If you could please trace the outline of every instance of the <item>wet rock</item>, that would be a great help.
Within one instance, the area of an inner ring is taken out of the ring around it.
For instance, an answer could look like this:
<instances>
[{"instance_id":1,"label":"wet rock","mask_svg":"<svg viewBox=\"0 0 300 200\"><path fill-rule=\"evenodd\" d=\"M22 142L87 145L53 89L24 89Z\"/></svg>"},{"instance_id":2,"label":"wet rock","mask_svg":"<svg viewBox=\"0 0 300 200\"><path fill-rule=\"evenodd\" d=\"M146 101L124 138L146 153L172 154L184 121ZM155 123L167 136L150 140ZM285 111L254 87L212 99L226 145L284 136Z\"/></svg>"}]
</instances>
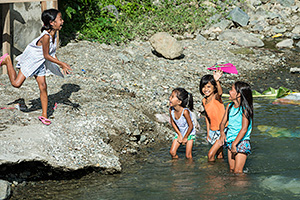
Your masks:
<instances>
[{"instance_id":1,"label":"wet rock","mask_svg":"<svg viewBox=\"0 0 300 200\"><path fill-rule=\"evenodd\" d=\"M9 182L2 180L0 180L0 198L1 200L5 200L9 198L11 194L11 187Z\"/></svg>"},{"instance_id":2,"label":"wet rock","mask_svg":"<svg viewBox=\"0 0 300 200\"><path fill-rule=\"evenodd\" d=\"M149 40L151 45L154 49L156 51L160 54L166 58L171 59L177 58L177 57L181 56L183 52L183 48L181 44L174 38L169 34L165 32L161 32L154 34Z\"/></svg>"}]
</instances>

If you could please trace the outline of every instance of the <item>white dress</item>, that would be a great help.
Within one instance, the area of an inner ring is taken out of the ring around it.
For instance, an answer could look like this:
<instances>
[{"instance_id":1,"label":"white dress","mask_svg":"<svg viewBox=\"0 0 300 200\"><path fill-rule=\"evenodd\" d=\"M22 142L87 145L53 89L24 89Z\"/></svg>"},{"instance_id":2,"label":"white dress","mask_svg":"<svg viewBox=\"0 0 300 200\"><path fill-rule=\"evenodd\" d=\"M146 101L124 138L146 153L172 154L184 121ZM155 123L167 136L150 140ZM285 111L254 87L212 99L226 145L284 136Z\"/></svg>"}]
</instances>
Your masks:
<instances>
[{"instance_id":1,"label":"white dress","mask_svg":"<svg viewBox=\"0 0 300 200\"><path fill-rule=\"evenodd\" d=\"M53 74L64 77L63 76L59 67L59 66L54 63L49 61L44 58L42 46L37 46L37 42L46 34L50 35L49 55L53 57L55 57L56 50L57 44L56 40L56 36L55 34L54 43L52 37L45 29L40 36L32 41L25 49L23 53L15 58L18 62L16 67L21 69L21 71L24 75L27 78L31 76L40 66L46 67L46 70L47 74Z\"/></svg>"}]
</instances>

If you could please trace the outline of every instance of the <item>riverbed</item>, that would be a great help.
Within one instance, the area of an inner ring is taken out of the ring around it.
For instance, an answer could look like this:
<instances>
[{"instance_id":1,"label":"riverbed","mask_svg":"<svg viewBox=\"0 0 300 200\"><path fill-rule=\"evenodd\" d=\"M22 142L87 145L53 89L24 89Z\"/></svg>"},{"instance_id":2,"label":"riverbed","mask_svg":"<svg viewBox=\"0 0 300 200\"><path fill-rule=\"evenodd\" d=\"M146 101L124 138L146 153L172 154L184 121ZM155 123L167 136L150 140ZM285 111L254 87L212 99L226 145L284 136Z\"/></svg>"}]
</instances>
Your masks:
<instances>
[{"instance_id":1,"label":"riverbed","mask_svg":"<svg viewBox=\"0 0 300 200\"><path fill-rule=\"evenodd\" d=\"M109 176L93 173L79 179L71 180L30 182L15 189L11 199L154 199L230 199L234 198L253 199L291 199L300 198L300 157L299 153L300 141L300 128L299 124L300 112L300 107L293 105L273 105L274 98L254 98L255 111L253 131L251 137L252 153L248 158L244 170L246 176L236 176L229 172L226 158L209 164L206 155L210 147L205 140L205 133L203 128L197 134L197 138L193 150L193 162L184 159L184 148L179 148L179 160L172 161L168 152L171 144L167 143L157 150L150 150L149 156L138 159L134 165L127 166L123 173ZM203 118L199 118L202 128L205 123ZM225 97L224 101L228 102Z\"/></svg>"}]
</instances>

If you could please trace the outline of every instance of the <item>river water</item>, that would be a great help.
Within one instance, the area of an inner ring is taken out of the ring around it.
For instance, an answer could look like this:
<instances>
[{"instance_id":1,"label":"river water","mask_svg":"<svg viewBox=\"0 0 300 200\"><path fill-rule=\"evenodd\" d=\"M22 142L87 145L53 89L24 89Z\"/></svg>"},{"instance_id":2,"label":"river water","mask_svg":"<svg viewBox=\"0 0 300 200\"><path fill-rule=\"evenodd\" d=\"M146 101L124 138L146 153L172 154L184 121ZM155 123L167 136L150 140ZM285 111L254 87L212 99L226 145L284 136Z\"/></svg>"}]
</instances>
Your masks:
<instances>
[{"instance_id":1,"label":"river water","mask_svg":"<svg viewBox=\"0 0 300 200\"><path fill-rule=\"evenodd\" d=\"M94 172L79 179L52 181L54 180L31 182L14 187L11 199L76 199L80 200L91 199L182 199L231 199L235 198L244 199L300 199L300 119L300 105L273 105L274 98L261 98L254 98L254 123L251 138L252 153L248 158L244 169L246 176L236 176L229 172L226 154L224 160L219 160L213 163L208 163L206 155L210 148L205 139L205 122L203 118L199 120L203 130L197 133L197 138L193 150L193 161L191 162L185 159L185 149L180 147L178 151L180 159L172 161L169 154L170 143L164 145L159 149L149 149L150 153L148 157L137 159L133 165L126 166L121 174L105 175ZM280 85L300 92L300 74L289 74L289 67L299 67L299 51L288 54L288 66L283 68L277 67L267 72L257 73L244 77L252 83L254 89L261 92L271 86L277 89ZM224 103L229 101L224 97Z\"/></svg>"},{"instance_id":2,"label":"river water","mask_svg":"<svg viewBox=\"0 0 300 200\"><path fill-rule=\"evenodd\" d=\"M229 172L227 159L208 164L206 155L210 147L205 140L204 127L198 134L193 150L193 161L191 162L185 159L185 148L179 148L179 160L172 161L168 152L171 144L167 144L158 150L153 150L147 158L138 160L135 164L125 169L123 173L109 176L93 173L79 179L71 180L30 182L25 185L15 188L12 199L231 199L235 198L244 199L300 199L300 126L299 122L300 116L300 107L293 105L273 105L273 98L255 98L255 108L254 127L251 137L252 153L248 158L244 169L246 176L236 176ZM205 123L203 117L200 122L203 127Z\"/></svg>"}]
</instances>

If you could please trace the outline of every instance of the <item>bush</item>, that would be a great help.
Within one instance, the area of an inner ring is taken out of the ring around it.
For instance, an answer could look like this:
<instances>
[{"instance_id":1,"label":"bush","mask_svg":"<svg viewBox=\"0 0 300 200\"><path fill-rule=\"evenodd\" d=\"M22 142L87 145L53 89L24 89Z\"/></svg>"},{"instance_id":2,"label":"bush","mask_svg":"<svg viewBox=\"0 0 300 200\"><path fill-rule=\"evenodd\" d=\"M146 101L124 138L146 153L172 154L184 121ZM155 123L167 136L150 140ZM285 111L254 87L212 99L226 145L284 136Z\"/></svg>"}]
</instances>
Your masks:
<instances>
[{"instance_id":1,"label":"bush","mask_svg":"<svg viewBox=\"0 0 300 200\"><path fill-rule=\"evenodd\" d=\"M143 39L147 39L156 32L163 31L173 34L182 34L186 32L192 33L204 26L207 18L211 15L206 9L200 6L201 1L181 0L162 0L156 5L151 2L154 0L145 0L141 1L137 0L126 1L122 0L59 0L59 7L65 20L64 27L61 33L61 38L65 43L71 39L78 38L110 44L116 44L125 43L137 38Z\"/></svg>"}]
</instances>

